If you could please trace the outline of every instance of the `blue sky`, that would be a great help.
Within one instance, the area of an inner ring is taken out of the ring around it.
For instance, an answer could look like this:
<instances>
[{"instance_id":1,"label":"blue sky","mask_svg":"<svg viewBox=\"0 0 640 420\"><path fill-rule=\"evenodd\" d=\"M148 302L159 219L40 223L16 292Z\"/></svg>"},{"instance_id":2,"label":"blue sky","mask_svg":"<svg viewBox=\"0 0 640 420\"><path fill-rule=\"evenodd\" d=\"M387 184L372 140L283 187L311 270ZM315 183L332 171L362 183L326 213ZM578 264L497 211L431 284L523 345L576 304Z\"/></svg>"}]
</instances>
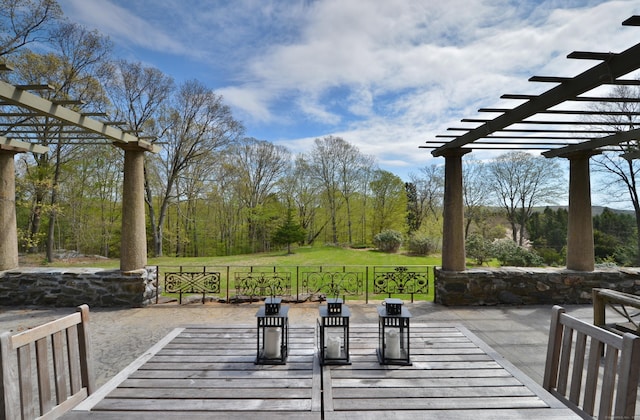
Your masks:
<instances>
[{"instance_id":1,"label":"blue sky","mask_svg":"<svg viewBox=\"0 0 640 420\"><path fill-rule=\"evenodd\" d=\"M605 1L577 0L522 1L514 0L96 0L58 0L68 18L111 37L119 57L157 67L178 82L195 78L217 91L232 108L235 117L244 123L247 135L287 146L292 152L308 152L315 138L331 135L340 136L366 154L376 156L379 166L405 179L426 165L444 162L418 146L446 132L447 127L461 127L461 118L477 118L477 108L515 106L498 98L504 93L538 93L551 87L547 84L526 82L531 75L574 76L594 63L565 58L572 51L620 52L640 41L640 28L621 27L621 22L633 14L640 14L640 0ZM474 160L489 157L479 152L472 153Z\"/></svg>"}]
</instances>

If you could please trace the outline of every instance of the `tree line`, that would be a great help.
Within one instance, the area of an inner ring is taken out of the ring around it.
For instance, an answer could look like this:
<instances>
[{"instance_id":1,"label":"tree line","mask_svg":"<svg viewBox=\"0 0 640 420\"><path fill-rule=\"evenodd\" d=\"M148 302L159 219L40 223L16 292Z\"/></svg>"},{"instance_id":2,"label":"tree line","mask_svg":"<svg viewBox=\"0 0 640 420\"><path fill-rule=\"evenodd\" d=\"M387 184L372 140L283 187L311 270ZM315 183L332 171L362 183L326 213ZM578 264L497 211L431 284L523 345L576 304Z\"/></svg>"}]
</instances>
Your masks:
<instances>
[{"instance_id":1,"label":"tree line","mask_svg":"<svg viewBox=\"0 0 640 420\"><path fill-rule=\"evenodd\" d=\"M179 84L156 68L114 57L109 39L67 20L54 0L2 0L0 12L0 58L15 69L0 74L1 79L17 85L44 86L38 94L85 114L94 115L163 147L161 153L145 155L145 194L149 248L153 255L206 256L268 251L292 241L301 244L331 244L358 247L371 246L381 232L398 232L423 253L438 251L442 236L444 173L442 164L427 165L411 174L407 182L377 166L377 162L344 139L330 135L317 138L307 153L294 154L284 146L246 136L243 124L235 118L221 96L195 78ZM71 249L87 254L119 258L123 152L91 135L79 135L55 122L4 107L0 134L49 146L49 152L41 155L19 154L16 161L16 178L19 245L22 252L45 252L48 260L53 260L55 249ZM464 161L465 234L491 241L506 237L517 246L562 251L555 239L540 236L541 216L534 208L559 202L567 195L564 171L558 160L512 151L487 161ZM628 260L635 261L638 255L627 248ZM637 233L637 223L626 231ZM609 170L609 183L617 182ZM635 173L633 163L624 168ZM597 167L606 168L605 160Z\"/></svg>"}]
</instances>

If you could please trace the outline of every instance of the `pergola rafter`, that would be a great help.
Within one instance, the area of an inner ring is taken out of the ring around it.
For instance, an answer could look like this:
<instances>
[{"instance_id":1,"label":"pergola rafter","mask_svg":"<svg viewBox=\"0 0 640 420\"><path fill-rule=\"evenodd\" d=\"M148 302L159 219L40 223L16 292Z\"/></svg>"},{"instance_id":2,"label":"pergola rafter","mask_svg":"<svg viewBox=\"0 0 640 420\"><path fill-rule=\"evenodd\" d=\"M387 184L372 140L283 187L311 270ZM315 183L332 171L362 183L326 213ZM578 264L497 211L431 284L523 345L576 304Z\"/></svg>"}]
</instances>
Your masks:
<instances>
[{"instance_id":1,"label":"pergola rafter","mask_svg":"<svg viewBox=\"0 0 640 420\"><path fill-rule=\"evenodd\" d=\"M463 119L462 122L481 123L476 127L472 128L443 145L433 147L432 156L443 156L447 150L458 148L474 148L474 142L492 135L516 124L528 124L561 126L566 125L595 126L611 126L611 122L604 121L554 120L534 120L528 119L539 114L552 115L592 115L607 116L640 115L638 112L552 109L557 106L569 102L622 103L639 103L640 99L632 97L610 97L582 96L603 85L640 85L640 81L620 78L640 68L640 43L620 53L611 53L575 52L569 54L567 58L595 60L602 62L574 77L534 76L528 80L536 82L554 83L558 85L538 95L518 94L504 94L500 98L526 101L514 108L482 108L478 112L495 112L501 114L492 119ZM602 137L599 142L587 137L578 139L596 148L613 145L627 140L629 135L619 136L614 133ZM548 157L559 156L589 147L571 144L543 154ZM640 26L640 17L634 16L622 23L627 26ZM601 129L591 131L583 128L584 133L603 134ZM631 122L625 124L631 126Z\"/></svg>"},{"instance_id":2,"label":"pergola rafter","mask_svg":"<svg viewBox=\"0 0 640 420\"><path fill-rule=\"evenodd\" d=\"M16 106L22 109L28 110L34 113L38 116L51 118L68 125L77 127L89 133L93 133L116 143L133 144L152 152L159 152L159 147L113 126L109 123L102 122L76 111L69 109L62 105L70 102L70 101L50 101L34 94L5 82L0 81L0 100L4 101L4 105ZM78 101L71 101L76 104Z\"/></svg>"},{"instance_id":3,"label":"pergola rafter","mask_svg":"<svg viewBox=\"0 0 640 420\"><path fill-rule=\"evenodd\" d=\"M639 110L598 110L595 106L576 109L565 104L640 104L639 97L621 97L619 92L613 97L602 97L596 90L603 85L640 86L640 80L629 79L631 73L640 68L640 43L620 53L605 53L578 51L569 54L566 58L601 61L595 65L574 77L532 76L529 80L533 82L552 83L557 85L540 94L503 94L502 99L524 101L513 108L481 108L479 112L500 114L493 118L465 118L461 122L479 124L472 128L456 127L447 129L457 133L436 136L437 140L428 141L424 148L431 148L433 157L445 157L444 233L442 270L461 271L465 269L464 233L458 227L464 225L462 187L462 156L474 150L542 150L542 156L567 158L570 163L569 198L569 216L567 246L567 268L580 271L594 271L593 229L591 211L589 160L595 154L612 150L619 145L640 139L640 129L630 118L620 122L611 120L616 117L640 116ZM626 26L640 26L640 16L633 16L622 23ZM621 156L627 159L640 158L640 152L630 151Z\"/></svg>"}]
</instances>

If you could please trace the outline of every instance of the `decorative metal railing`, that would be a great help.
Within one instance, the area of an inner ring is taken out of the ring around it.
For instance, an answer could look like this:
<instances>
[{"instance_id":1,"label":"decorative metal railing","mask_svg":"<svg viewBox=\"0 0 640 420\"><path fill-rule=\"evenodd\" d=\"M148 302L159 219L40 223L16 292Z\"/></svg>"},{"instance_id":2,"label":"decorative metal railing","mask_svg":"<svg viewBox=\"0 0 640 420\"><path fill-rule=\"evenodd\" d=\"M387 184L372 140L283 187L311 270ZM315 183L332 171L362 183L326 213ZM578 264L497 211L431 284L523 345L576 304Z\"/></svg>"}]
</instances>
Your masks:
<instances>
[{"instance_id":1,"label":"decorative metal railing","mask_svg":"<svg viewBox=\"0 0 640 420\"><path fill-rule=\"evenodd\" d=\"M306 294L322 294L333 297L342 296L356 296L363 295L365 291L364 282L363 278L365 273L361 271L346 271L346 267L341 271L323 271L321 266L320 271L302 273L302 291Z\"/></svg>"},{"instance_id":2,"label":"decorative metal railing","mask_svg":"<svg viewBox=\"0 0 640 420\"><path fill-rule=\"evenodd\" d=\"M371 297L397 297L414 299L418 294L421 299L433 298L433 287L436 267L424 265L405 265L400 266L233 266L177 267L161 266L157 267L158 273L165 273L165 286L164 293L179 293L182 301L182 294L193 293L204 294L209 293L226 302L260 300L270 296L277 296L296 301L301 301L317 298L322 299L328 297L348 297L368 302Z\"/></svg>"},{"instance_id":3,"label":"decorative metal railing","mask_svg":"<svg viewBox=\"0 0 640 420\"><path fill-rule=\"evenodd\" d=\"M374 294L386 294L390 297L394 294L408 294L412 296L412 302L414 294L424 294L428 293L428 287L429 283L428 272L417 270L410 270L405 266L399 266L395 267L374 267Z\"/></svg>"},{"instance_id":4,"label":"decorative metal railing","mask_svg":"<svg viewBox=\"0 0 640 420\"><path fill-rule=\"evenodd\" d=\"M220 293L220 272L181 272L165 272L165 279L164 290L168 293L179 293L179 302L182 303L182 294L203 294L202 300L204 304L206 294Z\"/></svg>"},{"instance_id":5,"label":"decorative metal railing","mask_svg":"<svg viewBox=\"0 0 640 420\"><path fill-rule=\"evenodd\" d=\"M252 272L236 272L234 276L236 293L239 296L247 296L252 300L256 297L278 296L291 295L291 276L289 272Z\"/></svg>"}]
</instances>

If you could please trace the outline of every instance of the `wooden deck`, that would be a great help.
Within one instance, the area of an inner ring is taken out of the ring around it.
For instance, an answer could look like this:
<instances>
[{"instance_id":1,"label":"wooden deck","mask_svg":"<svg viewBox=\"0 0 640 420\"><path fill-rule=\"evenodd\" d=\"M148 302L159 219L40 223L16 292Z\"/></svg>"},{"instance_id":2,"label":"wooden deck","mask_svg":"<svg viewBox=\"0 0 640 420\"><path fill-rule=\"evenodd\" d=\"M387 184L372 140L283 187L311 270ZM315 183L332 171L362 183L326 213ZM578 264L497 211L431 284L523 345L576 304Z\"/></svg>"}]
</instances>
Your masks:
<instances>
[{"instance_id":1,"label":"wooden deck","mask_svg":"<svg viewBox=\"0 0 640 420\"><path fill-rule=\"evenodd\" d=\"M255 327L192 326L175 330L67 415L64 419L137 419L190 418L227 419L240 418L351 419L368 419L381 415L387 419L420 418L455 419L556 419L578 418L566 407L493 351L465 328L457 325L411 325L411 366L380 366L376 356L378 326L352 327L350 341L352 365L321 367L316 357L315 330L310 327L290 327L290 352L286 365L254 365L256 349Z\"/></svg>"}]
</instances>

